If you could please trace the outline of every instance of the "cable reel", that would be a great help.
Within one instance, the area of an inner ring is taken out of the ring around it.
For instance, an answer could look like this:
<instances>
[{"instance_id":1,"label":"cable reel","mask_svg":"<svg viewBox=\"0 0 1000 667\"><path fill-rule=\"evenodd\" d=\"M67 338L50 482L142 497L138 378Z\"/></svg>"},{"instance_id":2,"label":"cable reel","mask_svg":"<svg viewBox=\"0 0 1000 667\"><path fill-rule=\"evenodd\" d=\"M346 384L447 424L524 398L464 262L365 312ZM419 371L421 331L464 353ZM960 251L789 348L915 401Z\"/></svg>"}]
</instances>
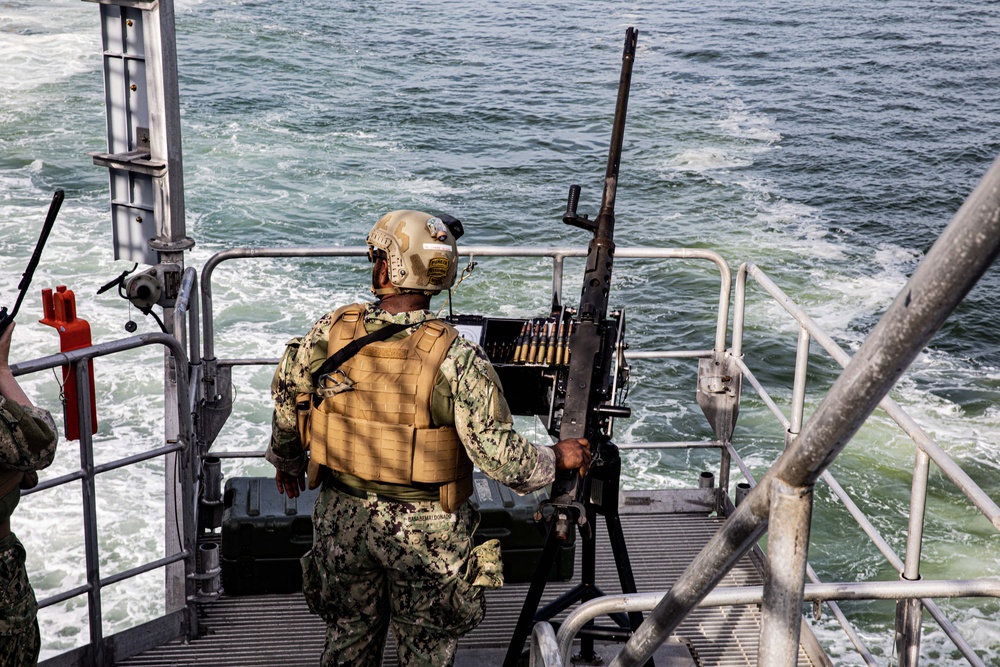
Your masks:
<instances>
[{"instance_id":1,"label":"cable reel","mask_svg":"<svg viewBox=\"0 0 1000 667\"><path fill-rule=\"evenodd\" d=\"M137 273L137 262L132 268L124 271L118 276L101 287L96 294L100 294L117 287L118 295L145 315L152 316L162 331L167 334L166 328L159 316L153 310L153 306L158 305L165 308L172 305L176 297L176 288L171 296L169 287L178 283L181 268L174 264L160 264ZM128 333L134 333L138 327L137 323L130 317L123 326Z\"/></svg>"}]
</instances>

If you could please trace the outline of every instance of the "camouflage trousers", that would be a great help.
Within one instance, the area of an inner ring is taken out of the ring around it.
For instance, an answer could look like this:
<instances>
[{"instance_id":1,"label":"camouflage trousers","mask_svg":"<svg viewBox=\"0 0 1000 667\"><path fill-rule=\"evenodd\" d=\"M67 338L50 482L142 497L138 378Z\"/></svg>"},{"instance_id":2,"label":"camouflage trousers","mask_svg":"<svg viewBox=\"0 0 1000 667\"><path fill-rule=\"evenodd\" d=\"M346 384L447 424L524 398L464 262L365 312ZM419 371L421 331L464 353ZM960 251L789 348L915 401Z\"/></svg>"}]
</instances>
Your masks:
<instances>
[{"instance_id":1,"label":"camouflage trousers","mask_svg":"<svg viewBox=\"0 0 1000 667\"><path fill-rule=\"evenodd\" d=\"M37 664L40 648L40 636L36 617L37 605L34 593L29 584L25 567L25 549L12 533L0 540L0 656L5 667L31 667Z\"/></svg>"},{"instance_id":2,"label":"camouflage trousers","mask_svg":"<svg viewBox=\"0 0 1000 667\"><path fill-rule=\"evenodd\" d=\"M320 492L313 512L314 547L303 559L303 587L310 609L326 620L327 630L323 667L346 665L357 667L380 665L388 628L391 623L401 666L447 667L453 664L459 637L478 625L485 613L483 589L503 585L498 543L494 540L473 549L472 536L480 517L467 501L454 514L444 513L439 502L381 502L372 494L364 500L327 488Z\"/></svg>"}]
</instances>

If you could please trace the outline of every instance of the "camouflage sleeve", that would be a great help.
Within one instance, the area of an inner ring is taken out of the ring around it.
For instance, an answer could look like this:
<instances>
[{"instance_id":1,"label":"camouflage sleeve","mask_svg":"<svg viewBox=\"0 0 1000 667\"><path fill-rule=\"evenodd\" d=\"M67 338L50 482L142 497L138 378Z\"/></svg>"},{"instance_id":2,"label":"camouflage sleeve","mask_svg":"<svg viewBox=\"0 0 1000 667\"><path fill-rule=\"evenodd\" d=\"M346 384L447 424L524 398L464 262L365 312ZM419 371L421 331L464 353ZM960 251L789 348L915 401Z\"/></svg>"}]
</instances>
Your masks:
<instances>
[{"instance_id":1,"label":"camouflage sleeve","mask_svg":"<svg viewBox=\"0 0 1000 667\"><path fill-rule=\"evenodd\" d=\"M0 467L10 468L25 472L40 470L50 465L54 459L58 438L55 425L50 413L37 407L20 405L0 396Z\"/></svg>"},{"instance_id":2,"label":"camouflage sleeve","mask_svg":"<svg viewBox=\"0 0 1000 667\"><path fill-rule=\"evenodd\" d=\"M477 346L459 337L450 349L440 371L450 383L454 400L455 427L472 461L483 473L518 492L524 494L551 483L555 474L555 455L550 447L532 444L514 430L512 417L498 377L485 353Z\"/></svg>"},{"instance_id":3,"label":"camouflage sleeve","mask_svg":"<svg viewBox=\"0 0 1000 667\"><path fill-rule=\"evenodd\" d=\"M272 419L272 433L265 457L276 469L295 475L304 469L306 460L297 429L296 406L296 395L313 391L311 360L317 353L322 352L325 359L326 340L332 320L332 313L326 315L317 322L306 336L294 338L288 342L272 380L271 391L274 407Z\"/></svg>"}]
</instances>

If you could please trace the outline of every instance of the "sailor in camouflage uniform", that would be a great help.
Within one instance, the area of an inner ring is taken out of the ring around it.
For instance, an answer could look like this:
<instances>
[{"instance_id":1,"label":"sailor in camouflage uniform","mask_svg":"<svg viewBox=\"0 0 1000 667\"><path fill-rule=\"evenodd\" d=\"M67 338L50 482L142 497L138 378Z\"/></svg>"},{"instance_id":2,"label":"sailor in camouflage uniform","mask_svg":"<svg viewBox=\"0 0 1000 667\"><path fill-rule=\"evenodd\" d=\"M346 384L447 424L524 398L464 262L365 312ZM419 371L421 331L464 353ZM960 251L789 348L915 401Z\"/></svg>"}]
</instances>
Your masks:
<instances>
[{"instance_id":1,"label":"sailor in camouflage uniform","mask_svg":"<svg viewBox=\"0 0 1000 667\"><path fill-rule=\"evenodd\" d=\"M271 385L275 408L267 459L275 466L278 489L291 497L299 496L308 464L310 488L323 484L313 513L314 547L303 559L303 589L310 608L325 619L328 628L322 665L379 666L388 628L391 623L402 666L452 666L459 637L476 626L484 616L483 589L503 585L499 546L495 540L473 548L472 536L480 517L470 504L472 463L490 477L524 494L553 482L556 469L587 469L591 457L584 439L563 440L552 446L536 446L517 434L497 376L481 347L464 339L428 311L431 296L453 285L457 271L456 222L413 211L394 211L379 220L368 237L375 303L347 306L320 318L306 336L290 341ZM379 342L371 342L331 372L312 379L328 357L349 343L390 324L415 325Z\"/></svg>"},{"instance_id":2,"label":"sailor in camouflage uniform","mask_svg":"<svg viewBox=\"0 0 1000 667\"><path fill-rule=\"evenodd\" d=\"M35 471L47 467L54 459L57 437L54 423L50 413L33 406L12 375L8 363L12 331L14 327L13 322L0 337L0 662L7 667L18 667L36 665L40 650L40 636L36 617L37 603L27 577L24 548L10 529L10 517L19 500L21 488L32 488L37 482Z\"/></svg>"}]
</instances>

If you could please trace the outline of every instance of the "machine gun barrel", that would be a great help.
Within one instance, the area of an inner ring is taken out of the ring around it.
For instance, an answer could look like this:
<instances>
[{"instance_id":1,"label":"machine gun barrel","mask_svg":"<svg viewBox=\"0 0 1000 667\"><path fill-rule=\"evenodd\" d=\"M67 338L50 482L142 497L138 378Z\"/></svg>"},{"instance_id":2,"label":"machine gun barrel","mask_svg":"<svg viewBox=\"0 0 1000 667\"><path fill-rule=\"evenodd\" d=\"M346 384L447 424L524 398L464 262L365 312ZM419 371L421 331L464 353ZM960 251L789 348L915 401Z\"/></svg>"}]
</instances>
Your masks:
<instances>
[{"instance_id":1,"label":"machine gun barrel","mask_svg":"<svg viewBox=\"0 0 1000 667\"><path fill-rule=\"evenodd\" d=\"M615 204L632 72L636 48L637 32L635 28L629 27L626 33L615 113L605 175L601 206L595 222L594 237L590 244L580 309L581 319L603 320L606 316L614 251Z\"/></svg>"},{"instance_id":2,"label":"machine gun barrel","mask_svg":"<svg viewBox=\"0 0 1000 667\"><path fill-rule=\"evenodd\" d=\"M608 323L607 315L614 254L615 203L632 70L636 49L637 31L630 27L626 33L619 87L600 210L593 223L576 214L580 186L571 186L564 222L592 230L593 237L589 244L577 325L572 331L567 351L570 355L568 378L559 435L561 439L586 437L593 451L599 451L604 439L603 425L609 417L608 411L599 409L610 397L610 381L614 327ZM553 486L552 503L564 506L578 503L580 492L579 476L571 472L558 474ZM563 540L568 534L567 512L557 512L555 532Z\"/></svg>"},{"instance_id":3,"label":"machine gun barrel","mask_svg":"<svg viewBox=\"0 0 1000 667\"><path fill-rule=\"evenodd\" d=\"M631 27L626 31L622 68L600 211L595 221L577 213L581 187L572 184L563 221L594 233L588 249L580 306L574 317L562 306L557 329L554 325L548 334L555 337L558 347L554 352L553 388L549 416L549 432L563 440L587 437L592 455L588 476L583 480L576 470L557 472L549 499L542 501L535 514L536 520L547 517L551 528L504 659L504 667L519 665L523 644L534 622L558 614L575 601L588 599L596 589L594 533L587 517L604 514L623 592L637 591L617 515L621 463L617 448L610 440L611 418L628 416L628 409L614 404L614 386L611 380L616 348L619 344L623 314L608 318L608 301L614 255L615 202L631 76L636 49L637 31ZM573 523L579 524L584 542L580 584L540 610L538 605L557 552L557 541L569 539ZM581 641L582 661L598 664L591 637ZM634 630L643 622L640 614L631 614L627 622Z\"/></svg>"},{"instance_id":4,"label":"machine gun barrel","mask_svg":"<svg viewBox=\"0 0 1000 667\"><path fill-rule=\"evenodd\" d=\"M566 393L566 400L560 432L561 438L582 437L594 437L597 418L595 390L600 390L601 378L610 368L610 360L603 352L602 341L606 319L615 245L613 238L615 222L615 202L632 70L636 49L637 31L630 26L626 33L621 74L608 159L601 208L593 227L594 236L589 245L580 306L578 312L580 321L570 340L569 347L572 357ZM575 206L579 191L578 186L572 186L570 196L570 208L575 219Z\"/></svg>"},{"instance_id":5,"label":"machine gun barrel","mask_svg":"<svg viewBox=\"0 0 1000 667\"><path fill-rule=\"evenodd\" d=\"M32 280L35 271L39 263L42 251L53 226L64 198L64 191L59 189L54 192L47 215L33 253L18 285L19 293L14 306L9 315L6 307L0 308L0 336L5 331L15 318Z\"/></svg>"}]
</instances>

